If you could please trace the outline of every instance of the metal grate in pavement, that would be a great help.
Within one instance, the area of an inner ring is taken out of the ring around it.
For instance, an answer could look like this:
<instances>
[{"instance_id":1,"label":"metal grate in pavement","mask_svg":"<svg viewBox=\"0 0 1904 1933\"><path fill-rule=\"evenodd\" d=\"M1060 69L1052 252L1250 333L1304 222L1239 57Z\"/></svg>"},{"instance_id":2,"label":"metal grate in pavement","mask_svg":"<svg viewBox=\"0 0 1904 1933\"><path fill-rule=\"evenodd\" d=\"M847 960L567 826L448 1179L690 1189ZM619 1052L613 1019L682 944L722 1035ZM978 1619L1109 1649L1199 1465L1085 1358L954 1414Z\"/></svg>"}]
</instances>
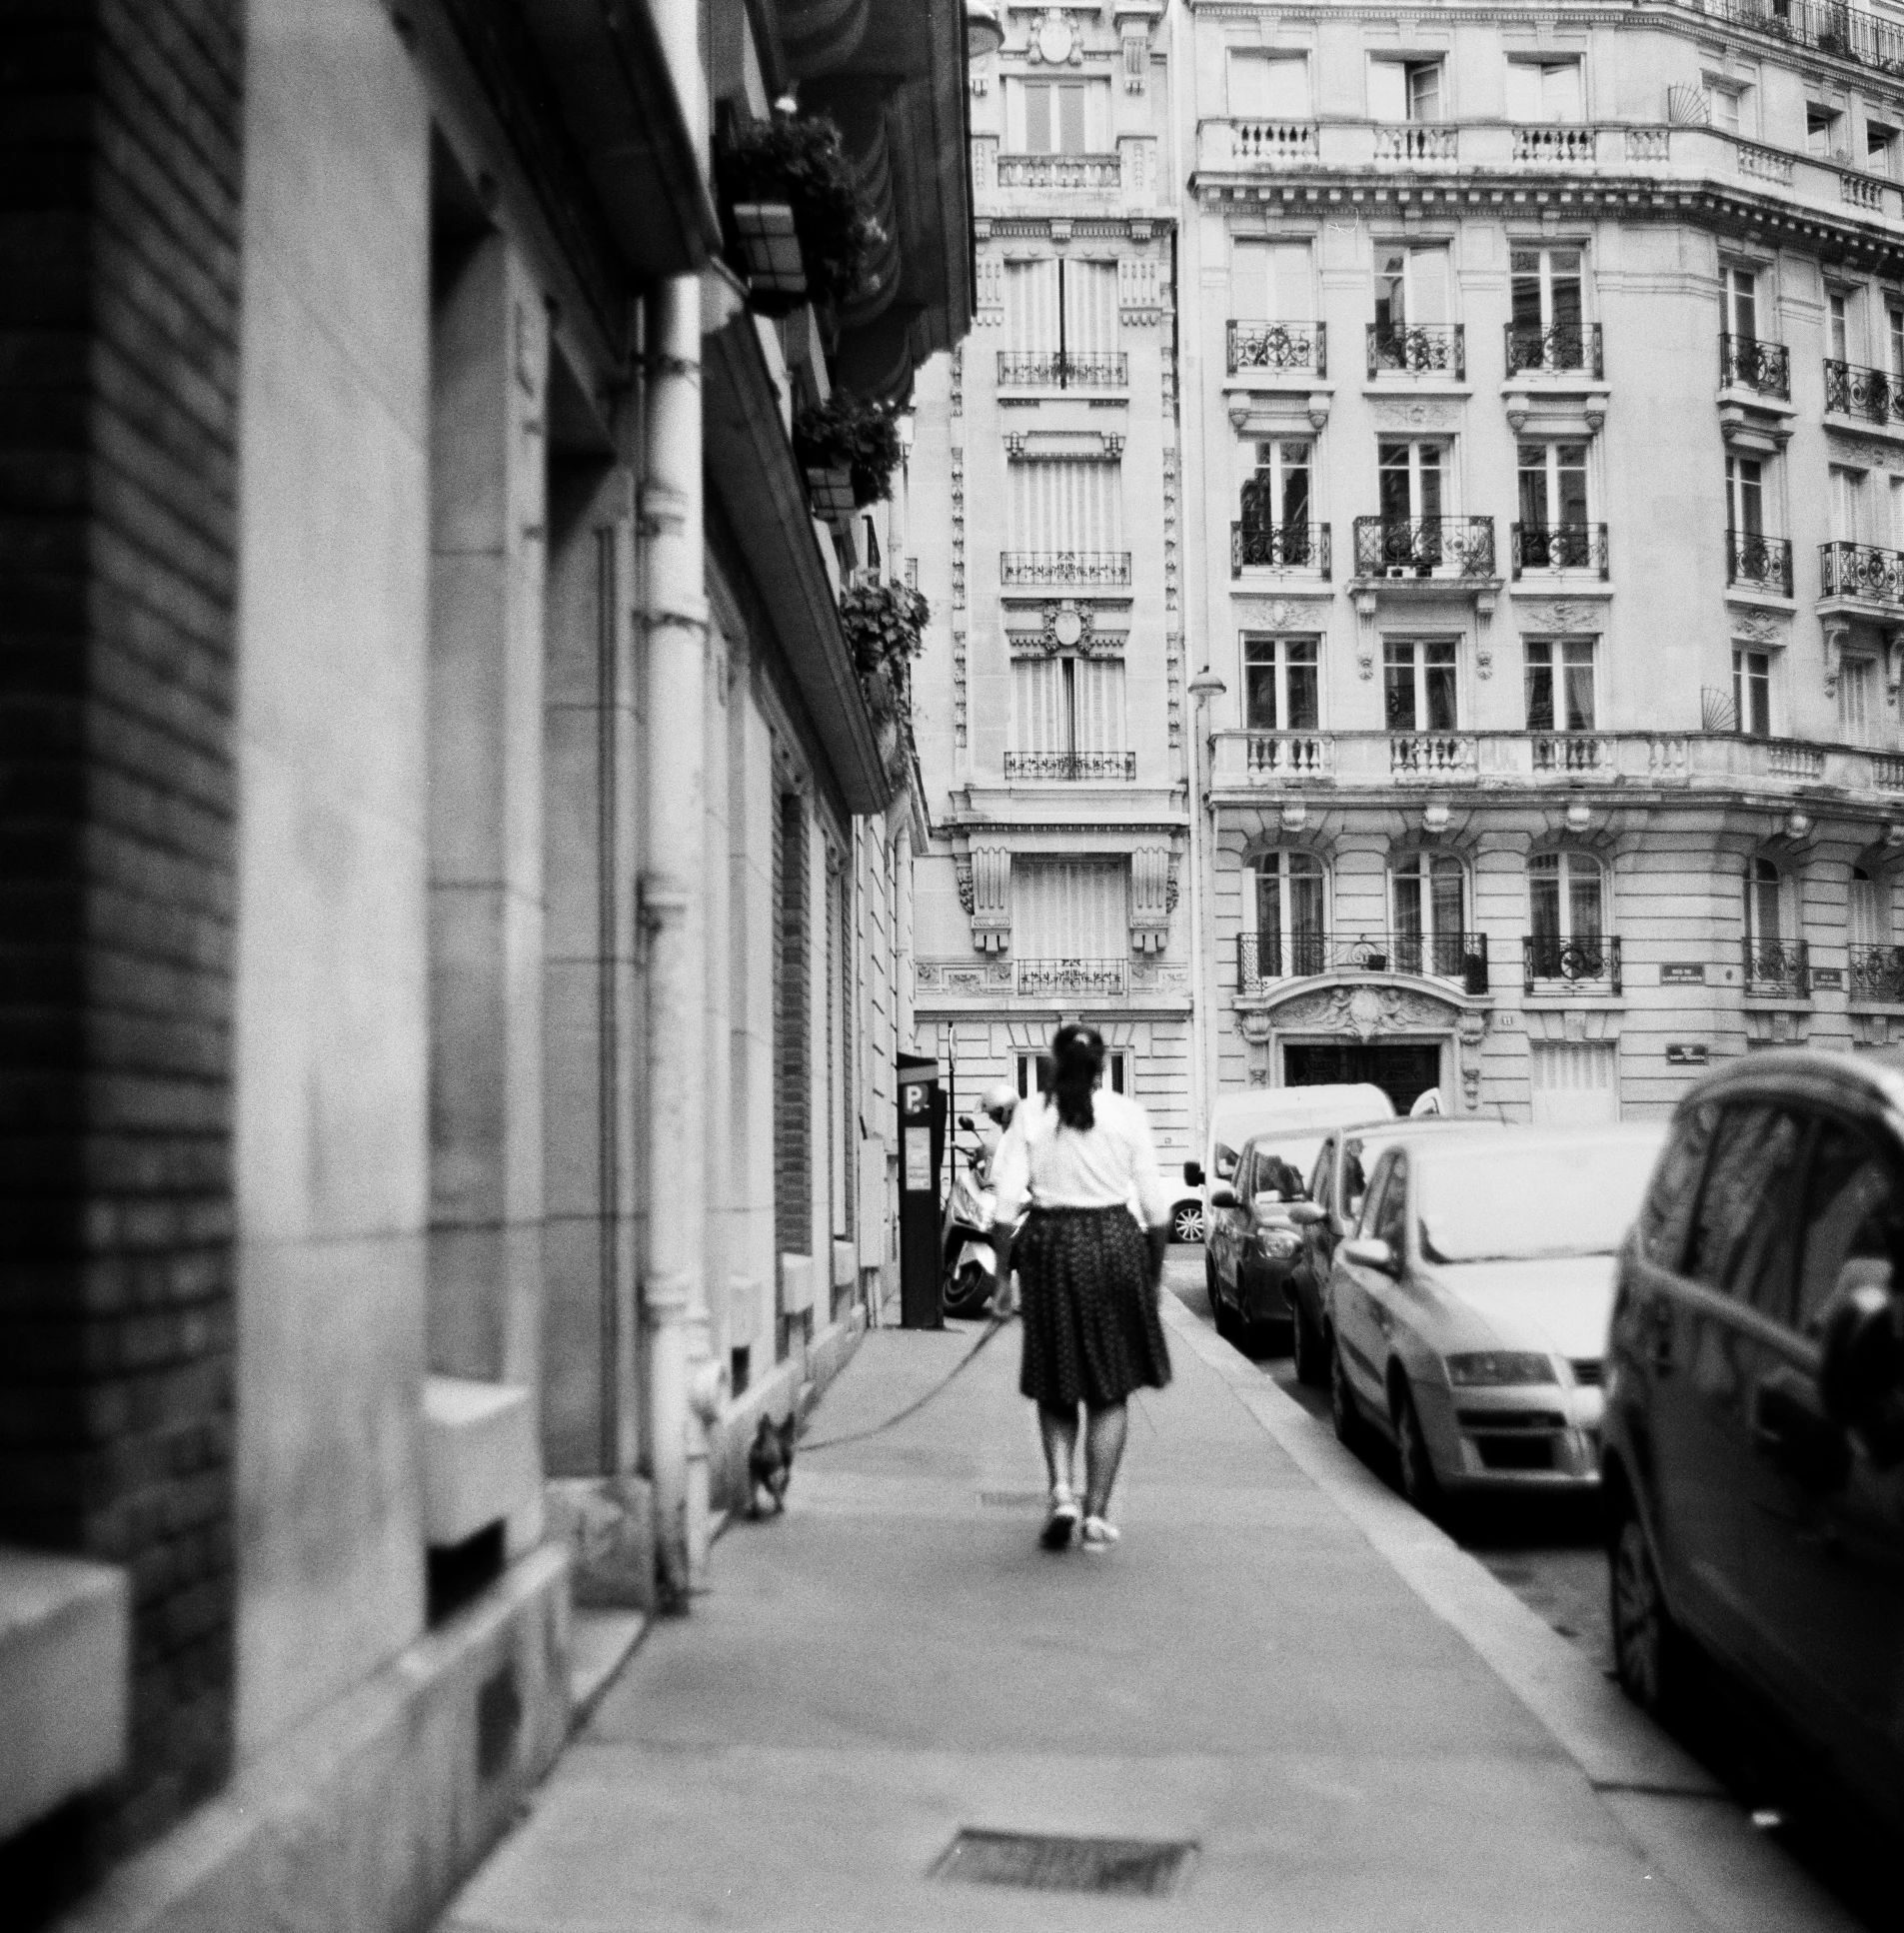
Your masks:
<instances>
[{"instance_id":1,"label":"metal grate in pavement","mask_svg":"<svg viewBox=\"0 0 1904 1933\"><path fill-rule=\"evenodd\" d=\"M961 1829L931 1870L930 1877L956 1882L1008 1886L1036 1890L1154 1896L1169 1893L1185 1869L1196 1844L1192 1841L1158 1841Z\"/></svg>"}]
</instances>

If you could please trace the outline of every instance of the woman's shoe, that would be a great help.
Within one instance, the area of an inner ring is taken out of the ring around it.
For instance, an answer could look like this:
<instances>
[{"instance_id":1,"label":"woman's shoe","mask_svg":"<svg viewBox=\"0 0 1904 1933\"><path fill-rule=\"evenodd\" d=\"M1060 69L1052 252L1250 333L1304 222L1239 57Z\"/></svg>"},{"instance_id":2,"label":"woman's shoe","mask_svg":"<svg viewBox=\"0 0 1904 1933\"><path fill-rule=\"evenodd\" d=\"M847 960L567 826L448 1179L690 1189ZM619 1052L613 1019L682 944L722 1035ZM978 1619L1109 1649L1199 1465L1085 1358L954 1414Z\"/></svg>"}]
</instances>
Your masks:
<instances>
[{"instance_id":1,"label":"woman's shoe","mask_svg":"<svg viewBox=\"0 0 1904 1933\"><path fill-rule=\"evenodd\" d=\"M1078 1540L1080 1547L1088 1551L1106 1552L1119 1541L1120 1531L1100 1516L1084 1516Z\"/></svg>"},{"instance_id":2,"label":"woman's shoe","mask_svg":"<svg viewBox=\"0 0 1904 1933\"><path fill-rule=\"evenodd\" d=\"M1048 1551L1062 1551L1068 1547L1079 1522L1080 1506L1067 1491L1053 1490L1050 1512L1040 1537L1041 1546Z\"/></svg>"}]
</instances>

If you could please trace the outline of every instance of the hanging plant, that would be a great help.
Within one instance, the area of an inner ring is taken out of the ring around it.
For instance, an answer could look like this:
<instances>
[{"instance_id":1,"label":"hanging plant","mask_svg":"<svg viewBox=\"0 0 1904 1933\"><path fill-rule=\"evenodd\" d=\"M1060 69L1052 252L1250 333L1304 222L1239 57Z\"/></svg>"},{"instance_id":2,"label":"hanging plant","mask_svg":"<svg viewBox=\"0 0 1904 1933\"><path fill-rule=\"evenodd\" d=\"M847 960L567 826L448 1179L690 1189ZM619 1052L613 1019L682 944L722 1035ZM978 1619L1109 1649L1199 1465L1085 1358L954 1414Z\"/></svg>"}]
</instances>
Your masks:
<instances>
[{"instance_id":1,"label":"hanging plant","mask_svg":"<svg viewBox=\"0 0 1904 1933\"><path fill-rule=\"evenodd\" d=\"M855 506L863 509L887 497L891 479L902 459L902 448L895 413L880 404L850 399L836 393L827 403L799 411L793 426L793 441L798 462L809 471L850 471Z\"/></svg>"},{"instance_id":2,"label":"hanging plant","mask_svg":"<svg viewBox=\"0 0 1904 1933\"><path fill-rule=\"evenodd\" d=\"M717 182L726 211L730 251L741 252L741 237L733 215L736 206L784 205L791 210L808 287L803 295L779 286L756 292L755 306L766 314L789 314L804 301L838 304L855 290L885 234L866 208L837 126L829 117L776 113L768 122L733 123L716 153Z\"/></svg>"},{"instance_id":3,"label":"hanging plant","mask_svg":"<svg viewBox=\"0 0 1904 1933\"><path fill-rule=\"evenodd\" d=\"M924 596L899 581L857 584L843 594L840 607L843 625L862 679L883 673L903 704L908 690L910 661L923 647L925 629L930 620L930 606Z\"/></svg>"}]
</instances>

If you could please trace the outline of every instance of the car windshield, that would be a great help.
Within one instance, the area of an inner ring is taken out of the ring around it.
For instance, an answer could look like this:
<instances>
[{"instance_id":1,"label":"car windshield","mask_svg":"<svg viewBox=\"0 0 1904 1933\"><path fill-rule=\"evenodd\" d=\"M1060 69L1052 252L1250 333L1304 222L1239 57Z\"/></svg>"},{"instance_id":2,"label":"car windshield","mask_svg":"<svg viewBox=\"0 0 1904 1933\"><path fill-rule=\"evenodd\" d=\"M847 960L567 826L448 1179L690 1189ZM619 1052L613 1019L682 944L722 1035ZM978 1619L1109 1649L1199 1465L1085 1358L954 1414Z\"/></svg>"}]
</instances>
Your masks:
<instances>
[{"instance_id":1,"label":"car windshield","mask_svg":"<svg viewBox=\"0 0 1904 1933\"><path fill-rule=\"evenodd\" d=\"M1307 1199L1306 1178L1313 1165L1323 1137L1319 1135L1310 1138L1257 1144L1256 1192L1277 1191L1285 1202ZM1272 1162L1279 1162L1284 1165L1279 1171Z\"/></svg>"},{"instance_id":2,"label":"car windshield","mask_svg":"<svg viewBox=\"0 0 1904 1933\"><path fill-rule=\"evenodd\" d=\"M1420 1253L1430 1262L1452 1263L1614 1253L1635 1215L1658 1152L1657 1137L1638 1136L1514 1146L1505 1136L1463 1150L1420 1154L1416 1191Z\"/></svg>"}]
</instances>

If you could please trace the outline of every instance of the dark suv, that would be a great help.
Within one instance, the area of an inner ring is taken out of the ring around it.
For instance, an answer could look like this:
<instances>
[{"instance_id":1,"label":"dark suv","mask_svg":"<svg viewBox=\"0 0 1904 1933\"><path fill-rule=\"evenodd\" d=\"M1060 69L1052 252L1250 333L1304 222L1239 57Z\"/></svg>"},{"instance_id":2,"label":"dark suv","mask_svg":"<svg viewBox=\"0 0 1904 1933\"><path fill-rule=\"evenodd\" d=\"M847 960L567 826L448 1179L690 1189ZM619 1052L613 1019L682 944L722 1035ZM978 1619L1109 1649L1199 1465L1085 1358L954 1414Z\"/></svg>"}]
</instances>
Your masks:
<instances>
[{"instance_id":1,"label":"dark suv","mask_svg":"<svg viewBox=\"0 0 1904 1933\"><path fill-rule=\"evenodd\" d=\"M1680 1102L1640 1215L1622 1251L1606 1362L1602 1473L1608 1520L1612 1612L1618 1678L1630 1697L1654 1712L1672 1704L1683 1680L1688 1638L1762 1693L1842 1785L1904 1831L1904 1055L1775 1050L1751 1056L1701 1079Z\"/></svg>"}]
</instances>

